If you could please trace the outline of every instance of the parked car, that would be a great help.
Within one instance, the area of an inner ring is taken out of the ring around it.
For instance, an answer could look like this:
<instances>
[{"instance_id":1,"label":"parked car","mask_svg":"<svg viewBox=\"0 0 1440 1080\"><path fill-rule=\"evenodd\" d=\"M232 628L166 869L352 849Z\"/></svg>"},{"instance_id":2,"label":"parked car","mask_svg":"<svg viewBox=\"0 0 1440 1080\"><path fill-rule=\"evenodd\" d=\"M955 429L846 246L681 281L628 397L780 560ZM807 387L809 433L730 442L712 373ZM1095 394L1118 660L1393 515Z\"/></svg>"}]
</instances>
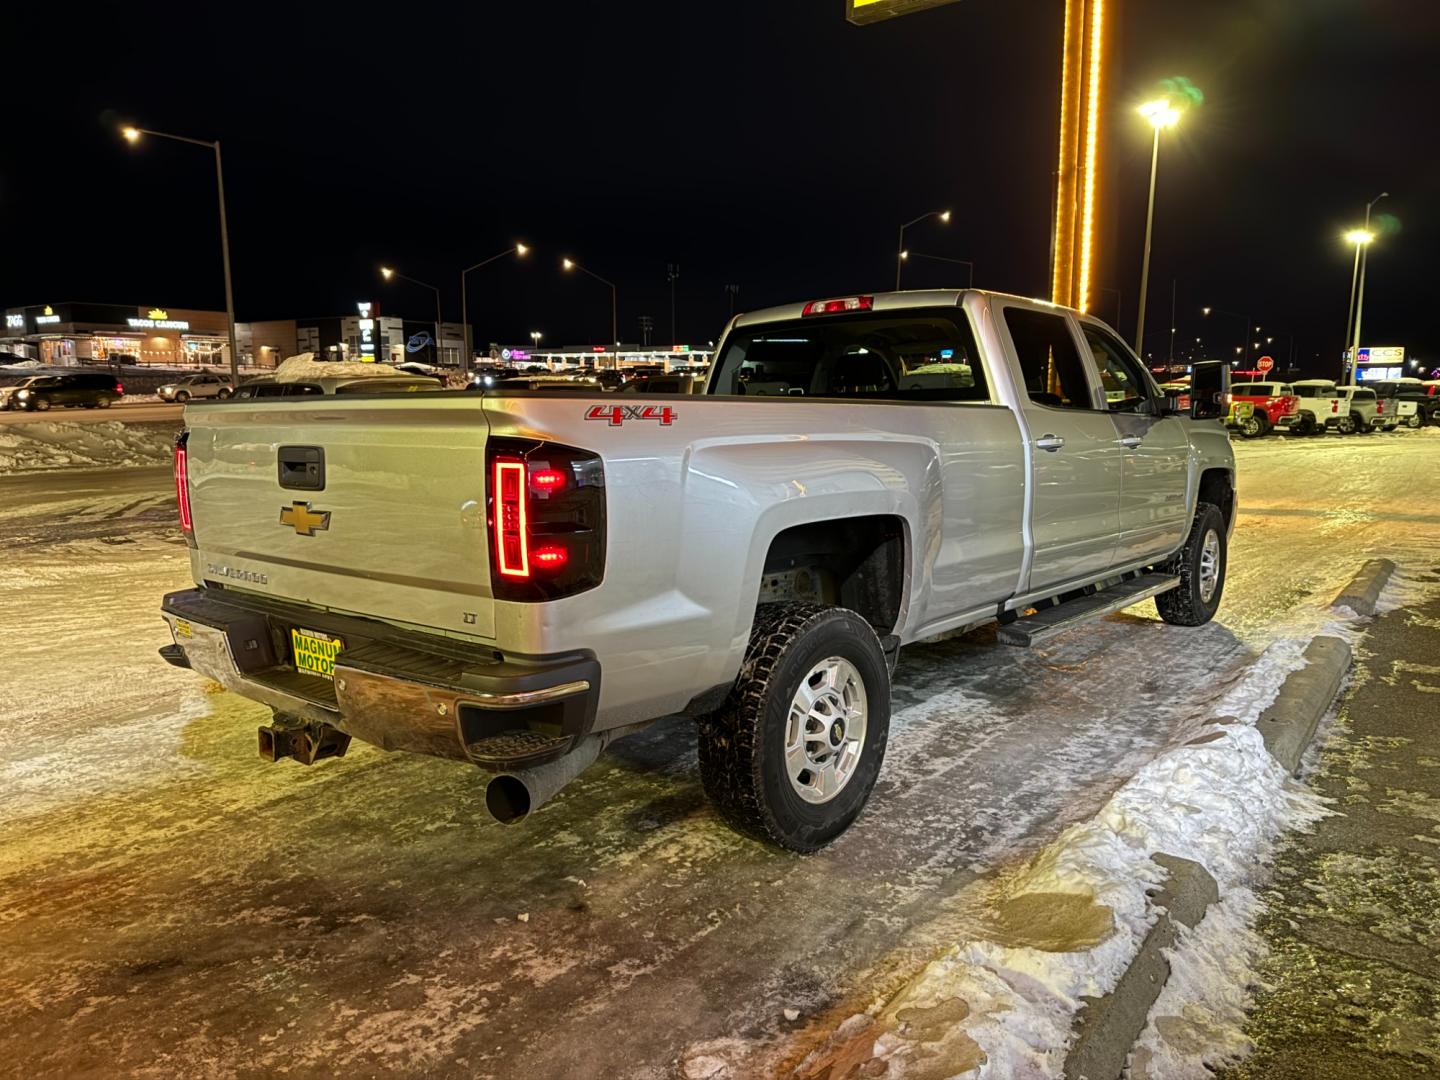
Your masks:
<instances>
[{"instance_id":1,"label":"parked car","mask_svg":"<svg viewBox=\"0 0 1440 1080\"><path fill-rule=\"evenodd\" d=\"M1338 393L1337 384L1332 380L1314 379L1295 382L1289 385L1299 399L1299 409L1302 415L1307 417L1310 428L1314 433L1333 430L1343 433L1352 433L1355 425L1349 420L1350 404L1349 397Z\"/></svg>"},{"instance_id":2,"label":"parked car","mask_svg":"<svg viewBox=\"0 0 1440 1080\"><path fill-rule=\"evenodd\" d=\"M1385 401L1378 399L1374 390L1367 386L1344 386L1337 389L1338 394L1348 399L1348 414L1336 428L1342 433L1381 431L1393 431L1397 425L1397 420L1393 413L1387 415Z\"/></svg>"},{"instance_id":3,"label":"parked car","mask_svg":"<svg viewBox=\"0 0 1440 1080\"><path fill-rule=\"evenodd\" d=\"M241 400L336 395L410 393L435 391L439 389L433 379L413 376L351 376L328 376L300 381L279 381L273 376L258 376L242 382L235 392L234 399Z\"/></svg>"},{"instance_id":4,"label":"parked car","mask_svg":"<svg viewBox=\"0 0 1440 1080\"><path fill-rule=\"evenodd\" d=\"M1276 382L1237 382L1232 385L1231 390L1234 400L1252 402L1255 406L1254 413L1241 424L1240 431L1245 438L1263 437L1273 428L1289 430L1298 426L1301 420L1298 397L1294 394L1289 384Z\"/></svg>"},{"instance_id":5,"label":"parked car","mask_svg":"<svg viewBox=\"0 0 1440 1080\"><path fill-rule=\"evenodd\" d=\"M184 403L193 398L212 398L225 399L230 397L233 391L229 381L209 372L184 376L159 387L156 392L162 401Z\"/></svg>"},{"instance_id":6,"label":"parked car","mask_svg":"<svg viewBox=\"0 0 1440 1080\"><path fill-rule=\"evenodd\" d=\"M0 409L23 409L35 411L46 411L54 407L107 408L123 396L123 386L114 375L100 372L66 372L29 376L13 386L0 388Z\"/></svg>"},{"instance_id":7,"label":"parked car","mask_svg":"<svg viewBox=\"0 0 1440 1080\"><path fill-rule=\"evenodd\" d=\"M414 361L409 361L394 365L396 370L411 375L434 379L444 386L448 386L448 375L445 369L437 366Z\"/></svg>"},{"instance_id":8,"label":"parked car","mask_svg":"<svg viewBox=\"0 0 1440 1080\"><path fill-rule=\"evenodd\" d=\"M514 375L498 380L494 385L494 390L569 391L591 390L598 391L604 389L594 376L587 375L547 374ZM466 389L471 390L484 391L493 388L480 384L471 383Z\"/></svg>"},{"instance_id":9,"label":"parked car","mask_svg":"<svg viewBox=\"0 0 1440 1080\"><path fill-rule=\"evenodd\" d=\"M1386 412L1393 412L1399 425L1415 428L1434 422L1440 409L1440 398L1432 396L1423 380L1409 377L1366 383L1375 392L1378 398L1386 403Z\"/></svg>"},{"instance_id":10,"label":"parked car","mask_svg":"<svg viewBox=\"0 0 1440 1080\"><path fill-rule=\"evenodd\" d=\"M166 596L161 607L173 638L161 655L276 711L260 736L266 759L338 757L353 736L387 748L443 756L493 771L485 804L500 821L518 822L587 766L612 741L677 712L698 717L700 779L722 817L739 830L793 851L812 852L840 836L862 812L881 769L890 732L890 674L904 645L994 619L1001 643L1025 647L1153 596L1162 620L1187 627L1209 622L1221 602L1236 507L1232 445L1218 421L1229 368L1197 363L1190 414L1174 408L1121 338L1096 318L1038 301L968 290L863 295L793 304L732 319L703 395L597 395L576 385L549 393L434 396L367 412L323 399L190 409L176 453L177 500L196 587ZM943 350L965 359L969 375L911 390L901 373ZM759 400L741 393L745 373L760 365L795 392Z\"/></svg>"}]
</instances>

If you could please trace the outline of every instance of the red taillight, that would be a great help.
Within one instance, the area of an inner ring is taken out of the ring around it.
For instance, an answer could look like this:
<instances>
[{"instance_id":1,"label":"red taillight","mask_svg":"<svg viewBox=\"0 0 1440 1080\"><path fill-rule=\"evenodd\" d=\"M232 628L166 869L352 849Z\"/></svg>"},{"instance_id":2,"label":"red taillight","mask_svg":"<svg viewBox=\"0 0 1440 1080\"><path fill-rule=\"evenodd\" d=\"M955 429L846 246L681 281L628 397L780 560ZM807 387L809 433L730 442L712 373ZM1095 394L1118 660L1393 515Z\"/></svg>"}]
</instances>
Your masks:
<instances>
[{"instance_id":1,"label":"red taillight","mask_svg":"<svg viewBox=\"0 0 1440 1080\"><path fill-rule=\"evenodd\" d=\"M562 489L566 482L566 473L557 469L537 469L529 474L529 482L532 489L536 491L548 493Z\"/></svg>"},{"instance_id":2,"label":"red taillight","mask_svg":"<svg viewBox=\"0 0 1440 1080\"><path fill-rule=\"evenodd\" d=\"M188 476L188 466L187 433L182 433L176 444L174 456L174 477L180 526L188 542L193 543L193 522L191 510Z\"/></svg>"},{"instance_id":3,"label":"red taillight","mask_svg":"<svg viewBox=\"0 0 1440 1080\"><path fill-rule=\"evenodd\" d=\"M494 489L495 504L494 525L497 568L502 576L513 578L528 578L530 573L527 524L528 500L525 462L516 460L495 460L494 465Z\"/></svg>"},{"instance_id":4,"label":"red taillight","mask_svg":"<svg viewBox=\"0 0 1440 1080\"><path fill-rule=\"evenodd\" d=\"M1377 404L1376 411L1377 415L1384 413L1384 407L1383 400L1377 400Z\"/></svg>"},{"instance_id":5,"label":"red taillight","mask_svg":"<svg viewBox=\"0 0 1440 1080\"><path fill-rule=\"evenodd\" d=\"M1331 405L1332 409L1332 413L1338 413L1339 409L1339 399L1332 399Z\"/></svg>"},{"instance_id":6,"label":"red taillight","mask_svg":"<svg viewBox=\"0 0 1440 1080\"><path fill-rule=\"evenodd\" d=\"M815 301L807 304L803 310L802 315L807 316L826 314L835 314L858 311L868 311L873 309L874 298L869 294L849 297Z\"/></svg>"},{"instance_id":7,"label":"red taillight","mask_svg":"<svg viewBox=\"0 0 1440 1080\"><path fill-rule=\"evenodd\" d=\"M556 543L537 547L531 553L532 560L539 569L559 569L567 563L569 558L569 551Z\"/></svg>"},{"instance_id":8,"label":"red taillight","mask_svg":"<svg viewBox=\"0 0 1440 1080\"><path fill-rule=\"evenodd\" d=\"M116 393L122 396L124 395L124 389L123 384L117 381L115 387Z\"/></svg>"}]
</instances>

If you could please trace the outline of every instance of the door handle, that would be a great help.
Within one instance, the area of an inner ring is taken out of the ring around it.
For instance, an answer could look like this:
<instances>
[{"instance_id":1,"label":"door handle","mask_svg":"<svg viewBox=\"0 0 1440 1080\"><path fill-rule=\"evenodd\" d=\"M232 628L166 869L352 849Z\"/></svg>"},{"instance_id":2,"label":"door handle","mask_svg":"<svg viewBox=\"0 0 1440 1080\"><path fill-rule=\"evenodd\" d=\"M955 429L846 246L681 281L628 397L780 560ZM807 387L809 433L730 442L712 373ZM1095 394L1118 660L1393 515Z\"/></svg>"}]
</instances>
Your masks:
<instances>
[{"instance_id":1,"label":"door handle","mask_svg":"<svg viewBox=\"0 0 1440 1080\"><path fill-rule=\"evenodd\" d=\"M1046 434L1036 439L1034 445L1040 449L1051 452L1055 452L1061 449L1065 444L1065 438L1051 434Z\"/></svg>"},{"instance_id":2,"label":"door handle","mask_svg":"<svg viewBox=\"0 0 1440 1080\"><path fill-rule=\"evenodd\" d=\"M1128 449L1132 449L1140 446L1143 440L1141 436L1127 436L1119 439L1119 444Z\"/></svg>"}]
</instances>

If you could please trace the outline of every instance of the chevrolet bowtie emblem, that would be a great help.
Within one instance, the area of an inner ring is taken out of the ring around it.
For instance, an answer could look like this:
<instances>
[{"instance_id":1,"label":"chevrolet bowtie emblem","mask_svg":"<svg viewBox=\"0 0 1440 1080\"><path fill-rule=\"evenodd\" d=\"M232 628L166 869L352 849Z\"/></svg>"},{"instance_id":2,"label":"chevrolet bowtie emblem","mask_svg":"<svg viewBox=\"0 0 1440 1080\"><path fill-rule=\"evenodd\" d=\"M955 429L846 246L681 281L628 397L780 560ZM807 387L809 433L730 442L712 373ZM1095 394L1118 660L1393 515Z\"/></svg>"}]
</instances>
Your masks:
<instances>
[{"instance_id":1,"label":"chevrolet bowtie emblem","mask_svg":"<svg viewBox=\"0 0 1440 1080\"><path fill-rule=\"evenodd\" d=\"M331 513L327 511L313 511L308 502L293 502L290 507L282 508L280 512L280 524L293 527L298 536L313 536L318 531L326 531L329 527Z\"/></svg>"}]
</instances>

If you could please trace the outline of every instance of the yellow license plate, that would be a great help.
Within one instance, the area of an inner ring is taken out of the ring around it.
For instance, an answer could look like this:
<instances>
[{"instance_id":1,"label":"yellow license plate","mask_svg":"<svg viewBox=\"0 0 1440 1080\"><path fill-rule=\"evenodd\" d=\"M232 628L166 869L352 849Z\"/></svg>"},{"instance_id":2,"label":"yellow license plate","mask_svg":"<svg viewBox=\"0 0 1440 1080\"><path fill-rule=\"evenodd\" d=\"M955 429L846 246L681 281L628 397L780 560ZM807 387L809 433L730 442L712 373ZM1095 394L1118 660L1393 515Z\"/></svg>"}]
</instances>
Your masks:
<instances>
[{"instance_id":1,"label":"yellow license plate","mask_svg":"<svg viewBox=\"0 0 1440 1080\"><path fill-rule=\"evenodd\" d=\"M291 634L294 665L297 671L333 679L335 658L344 646L342 639L321 633L292 627Z\"/></svg>"}]
</instances>

